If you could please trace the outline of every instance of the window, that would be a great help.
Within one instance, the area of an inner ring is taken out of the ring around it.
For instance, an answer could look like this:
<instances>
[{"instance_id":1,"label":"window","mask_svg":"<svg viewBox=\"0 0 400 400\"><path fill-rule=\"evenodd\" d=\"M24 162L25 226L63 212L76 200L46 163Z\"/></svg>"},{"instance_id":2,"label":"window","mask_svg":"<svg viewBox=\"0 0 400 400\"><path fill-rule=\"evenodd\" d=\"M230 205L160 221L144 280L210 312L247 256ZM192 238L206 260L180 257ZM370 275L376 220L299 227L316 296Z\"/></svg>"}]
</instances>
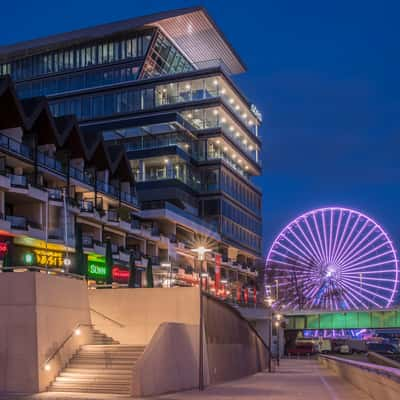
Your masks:
<instances>
[{"instance_id":1,"label":"window","mask_svg":"<svg viewBox=\"0 0 400 400\"><path fill-rule=\"evenodd\" d=\"M11 74L14 80L23 80L50 73L67 71L80 68L101 64L110 63L115 61L124 60L131 58L143 57L146 53L151 39L151 34L138 35L126 40L111 42L104 42L97 45L63 49L27 57L8 63L0 64L0 75Z\"/></svg>"}]
</instances>

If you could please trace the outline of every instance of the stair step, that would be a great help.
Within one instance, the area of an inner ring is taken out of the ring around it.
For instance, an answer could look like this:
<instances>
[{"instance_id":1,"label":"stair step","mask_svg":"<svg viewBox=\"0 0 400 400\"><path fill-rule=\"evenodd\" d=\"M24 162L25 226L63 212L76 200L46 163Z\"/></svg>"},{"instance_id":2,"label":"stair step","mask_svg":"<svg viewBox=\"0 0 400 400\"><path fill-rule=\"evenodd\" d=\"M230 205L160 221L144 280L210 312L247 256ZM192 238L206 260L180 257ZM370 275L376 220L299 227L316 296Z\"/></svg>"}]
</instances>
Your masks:
<instances>
[{"instance_id":1,"label":"stair step","mask_svg":"<svg viewBox=\"0 0 400 400\"><path fill-rule=\"evenodd\" d=\"M92 344L88 345L83 345L71 359L67 366L55 379L49 388L49 391L54 392L97 393L130 395L130 389L132 368L145 350L145 346L141 345L122 345L117 341L101 332L95 329L92 333Z\"/></svg>"},{"instance_id":2,"label":"stair step","mask_svg":"<svg viewBox=\"0 0 400 400\"><path fill-rule=\"evenodd\" d=\"M77 369L71 370L67 369L60 373L59 377L73 377L77 376L84 377L96 376L107 377L131 377L132 373L131 370L121 370L107 369L103 370L97 369L93 370L83 369Z\"/></svg>"}]
</instances>

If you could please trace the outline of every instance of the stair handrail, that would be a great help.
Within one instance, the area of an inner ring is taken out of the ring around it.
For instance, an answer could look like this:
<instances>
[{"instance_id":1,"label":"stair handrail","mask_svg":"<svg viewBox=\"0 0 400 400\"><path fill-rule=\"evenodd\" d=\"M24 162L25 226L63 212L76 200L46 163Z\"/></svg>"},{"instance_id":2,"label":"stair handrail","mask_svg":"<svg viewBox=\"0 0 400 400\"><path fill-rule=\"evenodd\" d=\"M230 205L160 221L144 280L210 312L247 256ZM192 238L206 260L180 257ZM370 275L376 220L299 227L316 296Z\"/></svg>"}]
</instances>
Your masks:
<instances>
[{"instance_id":1,"label":"stair handrail","mask_svg":"<svg viewBox=\"0 0 400 400\"><path fill-rule=\"evenodd\" d=\"M67 336L57 348L45 361L43 365L43 368L48 371L51 369L50 364L50 363L65 345L72 337L80 335L80 327L93 327L93 325L92 324L82 323L78 323L74 328L71 333L67 335Z\"/></svg>"},{"instance_id":2,"label":"stair handrail","mask_svg":"<svg viewBox=\"0 0 400 400\"><path fill-rule=\"evenodd\" d=\"M91 311L99 315L103 318L110 321L115 324L122 328L125 328L125 325L113 319L98 311L90 307L90 311Z\"/></svg>"}]
</instances>

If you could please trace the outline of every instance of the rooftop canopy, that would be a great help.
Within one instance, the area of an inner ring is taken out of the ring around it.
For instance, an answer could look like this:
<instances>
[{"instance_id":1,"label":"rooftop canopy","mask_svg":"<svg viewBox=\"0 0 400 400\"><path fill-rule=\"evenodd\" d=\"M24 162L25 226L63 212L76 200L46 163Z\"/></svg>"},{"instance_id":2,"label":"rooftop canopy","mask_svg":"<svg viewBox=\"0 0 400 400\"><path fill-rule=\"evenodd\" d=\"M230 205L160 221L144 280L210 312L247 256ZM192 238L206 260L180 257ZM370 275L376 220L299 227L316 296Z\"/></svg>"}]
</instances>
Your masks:
<instances>
[{"instance_id":1,"label":"rooftop canopy","mask_svg":"<svg viewBox=\"0 0 400 400\"><path fill-rule=\"evenodd\" d=\"M204 8L200 7L187 8L163 12L78 30L23 42L12 45L0 46L0 63L13 59L52 50L61 46L69 46L135 30L148 27L159 27L193 63L200 68L209 67L220 65L232 74L240 73L245 71L245 65Z\"/></svg>"}]
</instances>

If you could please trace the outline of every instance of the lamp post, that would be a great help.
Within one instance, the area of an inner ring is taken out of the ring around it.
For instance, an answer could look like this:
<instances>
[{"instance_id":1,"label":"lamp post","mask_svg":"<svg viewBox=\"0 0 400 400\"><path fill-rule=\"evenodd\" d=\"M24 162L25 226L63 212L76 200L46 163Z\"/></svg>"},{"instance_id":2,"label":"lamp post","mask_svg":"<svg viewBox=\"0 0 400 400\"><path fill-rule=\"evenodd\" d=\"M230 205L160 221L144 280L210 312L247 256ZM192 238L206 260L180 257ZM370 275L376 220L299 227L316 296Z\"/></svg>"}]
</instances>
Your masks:
<instances>
[{"instance_id":1,"label":"lamp post","mask_svg":"<svg viewBox=\"0 0 400 400\"><path fill-rule=\"evenodd\" d=\"M268 368L269 372L272 372L272 335L273 331L272 326L272 307L274 300L269 295L264 301L266 306L269 311L270 309L270 314L268 320L268 343L269 351L268 364Z\"/></svg>"},{"instance_id":2,"label":"lamp post","mask_svg":"<svg viewBox=\"0 0 400 400\"><path fill-rule=\"evenodd\" d=\"M203 356L203 327L204 323L203 310L202 283L203 277L203 268L202 264L205 259L205 253L212 251L202 246L200 246L191 250L197 254L197 258L199 262L199 294L200 298L199 301L200 305L199 328L199 390L202 391L204 390L204 376L203 365L204 361Z\"/></svg>"},{"instance_id":3,"label":"lamp post","mask_svg":"<svg viewBox=\"0 0 400 400\"><path fill-rule=\"evenodd\" d=\"M278 314L274 317L276 317L275 328L276 326L277 344L277 365L279 368L280 362L280 330L281 318L282 318L281 314Z\"/></svg>"}]
</instances>

